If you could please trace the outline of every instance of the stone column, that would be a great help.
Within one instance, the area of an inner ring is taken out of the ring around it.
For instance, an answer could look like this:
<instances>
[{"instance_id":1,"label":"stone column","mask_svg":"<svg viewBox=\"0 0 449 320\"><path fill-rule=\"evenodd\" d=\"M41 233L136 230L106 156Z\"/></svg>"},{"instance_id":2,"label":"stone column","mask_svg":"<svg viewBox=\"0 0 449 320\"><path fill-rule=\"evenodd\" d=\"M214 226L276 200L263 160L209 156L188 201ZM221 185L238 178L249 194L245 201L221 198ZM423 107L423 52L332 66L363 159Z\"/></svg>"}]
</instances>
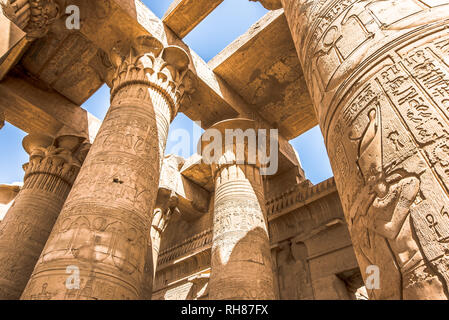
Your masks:
<instances>
[{"instance_id":1,"label":"stone column","mask_svg":"<svg viewBox=\"0 0 449 320\"><path fill-rule=\"evenodd\" d=\"M51 24L60 17L61 12L56 0L0 0L0 4L4 13L4 15L14 23L27 34L27 39L31 40L45 36L47 33Z\"/></svg>"},{"instance_id":2,"label":"stone column","mask_svg":"<svg viewBox=\"0 0 449 320\"><path fill-rule=\"evenodd\" d=\"M449 1L445 0L260 0L268 9L283 7L301 63L322 131L362 275L368 283L371 298L384 299L447 299L449 276L449 117ZM366 268L371 265L379 266L380 275L379 287L366 272Z\"/></svg>"},{"instance_id":3,"label":"stone column","mask_svg":"<svg viewBox=\"0 0 449 320\"><path fill-rule=\"evenodd\" d=\"M153 271L153 275L157 274L156 273L157 263L162 235L166 229L169 221L174 213L179 213L179 209L177 207L178 198L175 192L171 192L165 189L168 193L168 195L162 195L160 198L158 197L153 214L150 236L151 236L152 249Z\"/></svg>"},{"instance_id":4,"label":"stone column","mask_svg":"<svg viewBox=\"0 0 449 320\"><path fill-rule=\"evenodd\" d=\"M147 300L151 300L152 296L152 288L156 273L160 246L162 235L167 227L173 213L179 213L179 209L177 207L178 198L176 194L167 189L159 188L159 190L151 221L150 237L147 248L144 272L144 286L142 295L142 299Z\"/></svg>"},{"instance_id":5,"label":"stone column","mask_svg":"<svg viewBox=\"0 0 449 320\"><path fill-rule=\"evenodd\" d=\"M274 299L274 289L270 247L268 234L263 185L258 163L249 161L248 154L255 154L255 149L242 139L228 140L228 150L218 159L211 164L215 183L215 195L213 225L213 236L210 279L209 286L209 299ZM255 121L244 119L223 120L213 126L208 130L219 130L225 144L225 129L242 129L243 131L255 129ZM245 150L244 159L238 156L237 150ZM207 150L203 145L203 151Z\"/></svg>"},{"instance_id":6,"label":"stone column","mask_svg":"<svg viewBox=\"0 0 449 320\"><path fill-rule=\"evenodd\" d=\"M24 165L25 173L24 184L13 204L8 211L0 227L0 299L19 299L29 279L31 274L78 173L87 150L86 144L82 144L84 138L67 135L60 136L55 139L43 135L31 134L24 138L23 145L30 157L30 161Z\"/></svg>"},{"instance_id":7,"label":"stone column","mask_svg":"<svg viewBox=\"0 0 449 320\"><path fill-rule=\"evenodd\" d=\"M111 91L111 105L71 192L65 204L22 297L24 299L138 299L148 296L146 281L151 281L147 274L151 261L146 261L150 234L151 217L157 194L160 169L170 122L175 117L184 89L182 81L190 61L185 51L177 47L163 47L159 41L151 37L144 36L137 39L131 49L117 47L111 57L117 69ZM79 271L79 282L74 281L72 286L67 286L67 267Z\"/></svg>"}]
</instances>

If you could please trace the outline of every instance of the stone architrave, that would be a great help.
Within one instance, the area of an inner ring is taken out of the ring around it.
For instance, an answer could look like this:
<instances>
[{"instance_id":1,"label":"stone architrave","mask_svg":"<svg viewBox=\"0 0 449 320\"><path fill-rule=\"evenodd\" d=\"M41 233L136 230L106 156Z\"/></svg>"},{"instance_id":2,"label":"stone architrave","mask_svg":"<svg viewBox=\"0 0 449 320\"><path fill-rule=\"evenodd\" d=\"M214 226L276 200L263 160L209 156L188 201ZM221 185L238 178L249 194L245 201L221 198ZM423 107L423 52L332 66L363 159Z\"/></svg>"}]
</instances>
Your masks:
<instances>
[{"instance_id":1,"label":"stone architrave","mask_svg":"<svg viewBox=\"0 0 449 320\"><path fill-rule=\"evenodd\" d=\"M153 279L147 275L151 261L146 261L150 239L151 218L157 195L160 171L170 122L176 115L184 90L183 80L190 61L185 51L175 46L164 47L156 38L143 36L136 39L131 49L118 44L110 58L116 67L111 94L111 105L78 177L21 299L133 299L146 298ZM76 267L79 271L79 286L67 286L66 282L70 274L66 274L66 267Z\"/></svg>"},{"instance_id":2,"label":"stone architrave","mask_svg":"<svg viewBox=\"0 0 449 320\"><path fill-rule=\"evenodd\" d=\"M31 134L24 138L23 143L24 148L30 156L29 162L24 165L25 174L24 184L7 213L0 226L0 299L19 299L30 277L34 267L42 251L57 218L76 178L90 145L83 142L86 138L70 135L62 135L54 139L45 135Z\"/></svg>"},{"instance_id":3,"label":"stone architrave","mask_svg":"<svg viewBox=\"0 0 449 320\"><path fill-rule=\"evenodd\" d=\"M283 7L321 127L357 258L371 298L378 299L447 299L449 278L449 50L449 0L260 0L269 10ZM375 280L376 267L381 281Z\"/></svg>"},{"instance_id":4,"label":"stone architrave","mask_svg":"<svg viewBox=\"0 0 449 320\"><path fill-rule=\"evenodd\" d=\"M248 140L236 138L232 142L232 146L216 161L211 163L212 171L215 182L215 195L213 219L213 233L211 267L211 272L209 284L209 299L232 300L265 299L274 299L275 295L269 238L267 227L267 221L262 177L260 173L260 164L248 161L248 154L255 154L256 150L246 142ZM253 130L257 135L257 129L254 121L246 119L233 119L219 122L207 130L219 130L224 143L226 129L241 129L244 133L248 129ZM239 159L236 154L238 149L245 150L245 159ZM202 150L206 149L207 143L202 140Z\"/></svg>"},{"instance_id":5,"label":"stone architrave","mask_svg":"<svg viewBox=\"0 0 449 320\"><path fill-rule=\"evenodd\" d=\"M14 23L27 34L26 37L29 40L40 38L46 35L51 24L60 17L61 13L60 8L56 0L0 0L0 4L4 13L4 15Z\"/></svg>"}]
</instances>

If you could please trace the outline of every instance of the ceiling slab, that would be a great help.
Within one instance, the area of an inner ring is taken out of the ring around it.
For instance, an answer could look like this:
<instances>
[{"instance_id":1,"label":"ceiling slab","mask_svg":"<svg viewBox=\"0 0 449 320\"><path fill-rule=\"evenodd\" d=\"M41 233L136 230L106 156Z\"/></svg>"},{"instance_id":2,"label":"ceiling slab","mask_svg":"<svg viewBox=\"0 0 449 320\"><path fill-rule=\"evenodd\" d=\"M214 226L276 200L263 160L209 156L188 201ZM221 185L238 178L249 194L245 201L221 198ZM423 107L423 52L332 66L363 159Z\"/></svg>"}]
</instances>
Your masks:
<instances>
[{"instance_id":1,"label":"ceiling slab","mask_svg":"<svg viewBox=\"0 0 449 320\"><path fill-rule=\"evenodd\" d=\"M232 87L238 94L260 114L276 127L278 127L282 135L289 140L298 136L316 125L317 120L297 54L291 36L282 8L268 13L255 24L243 35L234 41L208 63L209 67Z\"/></svg>"},{"instance_id":2,"label":"ceiling slab","mask_svg":"<svg viewBox=\"0 0 449 320\"><path fill-rule=\"evenodd\" d=\"M220 4L225 0L174 0L163 17L163 21L178 37L182 39L204 19Z\"/></svg>"},{"instance_id":3,"label":"ceiling slab","mask_svg":"<svg viewBox=\"0 0 449 320\"><path fill-rule=\"evenodd\" d=\"M22 74L10 74L0 82L0 110L4 111L6 120L15 126L28 133L43 133L51 136L55 136L61 128L65 126L93 141L102 122L92 115L57 92L49 88L33 85L33 80L28 78Z\"/></svg>"}]
</instances>

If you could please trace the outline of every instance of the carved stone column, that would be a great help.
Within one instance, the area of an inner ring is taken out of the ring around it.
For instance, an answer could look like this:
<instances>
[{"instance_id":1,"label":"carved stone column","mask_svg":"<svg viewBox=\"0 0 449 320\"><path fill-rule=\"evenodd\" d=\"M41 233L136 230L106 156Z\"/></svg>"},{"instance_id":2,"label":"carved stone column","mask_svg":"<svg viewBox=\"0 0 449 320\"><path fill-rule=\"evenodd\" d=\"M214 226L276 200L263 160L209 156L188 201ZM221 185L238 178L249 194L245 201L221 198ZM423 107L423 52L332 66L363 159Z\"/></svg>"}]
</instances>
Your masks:
<instances>
[{"instance_id":1,"label":"carved stone column","mask_svg":"<svg viewBox=\"0 0 449 320\"><path fill-rule=\"evenodd\" d=\"M380 271L380 283L378 287L372 282L370 298L385 299L447 299L449 278L449 62L449 0L315 0L261 0L269 10L283 7L319 120L361 271L367 281L366 267L377 265Z\"/></svg>"},{"instance_id":2,"label":"carved stone column","mask_svg":"<svg viewBox=\"0 0 449 320\"><path fill-rule=\"evenodd\" d=\"M42 289L47 299L134 299L146 297L148 286L144 283L149 280L144 263L151 265L152 261L145 261L150 241L151 218L157 194L160 170L170 122L175 117L184 89L182 81L190 61L185 51L177 47L164 47L157 39L143 36L138 38L126 57L121 53L127 50L117 49L112 57L117 69L111 91L111 105L86 160L39 260L22 298L29 299L42 297ZM68 289L65 285L67 277L66 270L67 266L76 266L80 272L80 287Z\"/></svg>"},{"instance_id":3,"label":"carved stone column","mask_svg":"<svg viewBox=\"0 0 449 320\"><path fill-rule=\"evenodd\" d=\"M82 143L84 138L74 136L64 135L54 139L47 136L33 134L25 137L22 144L30 157L30 161L24 165L25 173L24 184L0 226L0 299L19 299L29 279L31 274L78 173L87 150L87 145Z\"/></svg>"},{"instance_id":4,"label":"carved stone column","mask_svg":"<svg viewBox=\"0 0 449 320\"><path fill-rule=\"evenodd\" d=\"M60 15L60 10L59 6L55 0L0 0L0 4L5 16L18 26L22 30L27 33L27 39L31 40L45 36L49 29L50 24L54 22Z\"/></svg>"},{"instance_id":5,"label":"carved stone column","mask_svg":"<svg viewBox=\"0 0 449 320\"><path fill-rule=\"evenodd\" d=\"M236 150L250 148L244 140L234 139L231 148L212 164L212 170L215 182L215 195L213 225L213 238L211 264L211 272L209 286L209 299L274 299L274 289L270 247L267 226L263 185L258 164L248 162L248 153L255 152L254 148L244 153L246 158L242 161L237 161ZM234 119L220 122L209 128L219 130L224 140L226 129L240 129L244 131L255 128L254 121L245 119Z\"/></svg>"},{"instance_id":6,"label":"carved stone column","mask_svg":"<svg viewBox=\"0 0 449 320\"><path fill-rule=\"evenodd\" d=\"M169 194L160 198L156 203L153 215L150 236L151 234L152 248L153 272L154 276L156 272L157 262L159 254L159 250L161 241L161 237L168 225L168 223L174 213L179 213L179 209L177 207L178 198L175 192L169 192Z\"/></svg>"},{"instance_id":7,"label":"carved stone column","mask_svg":"<svg viewBox=\"0 0 449 320\"><path fill-rule=\"evenodd\" d=\"M179 214L179 209L177 208L178 198L175 192L160 187L159 190L151 221L150 238L148 243L144 271L144 286L142 295L142 299L147 300L151 300L152 296L152 290L154 279L156 273L160 246L162 235L166 229L173 213Z\"/></svg>"}]
</instances>

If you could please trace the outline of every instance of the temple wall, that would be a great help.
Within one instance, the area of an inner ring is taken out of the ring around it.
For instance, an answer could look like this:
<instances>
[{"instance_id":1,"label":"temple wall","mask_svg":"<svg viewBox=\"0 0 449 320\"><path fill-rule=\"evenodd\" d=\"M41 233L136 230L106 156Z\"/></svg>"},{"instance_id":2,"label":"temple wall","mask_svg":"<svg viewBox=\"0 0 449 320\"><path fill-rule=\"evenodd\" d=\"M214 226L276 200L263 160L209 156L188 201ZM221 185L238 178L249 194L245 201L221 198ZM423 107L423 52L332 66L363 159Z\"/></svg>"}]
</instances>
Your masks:
<instances>
[{"instance_id":1,"label":"temple wall","mask_svg":"<svg viewBox=\"0 0 449 320\"><path fill-rule=\"evenodd\" d=\"M300 184L267 201L270 240L275 284L276 299L354 299L356 290L363 286L359 270L352 246L333 178L316 185L307 187ZM154 285L153 299L189 299L208 299L207 285L210 273L210 254L212 239L212 217L213 203L210 203L210 211L197 220L188 222L179 217L174 218L170 223L162 240L160 257Z\"/></svg>"}]
</instances>

